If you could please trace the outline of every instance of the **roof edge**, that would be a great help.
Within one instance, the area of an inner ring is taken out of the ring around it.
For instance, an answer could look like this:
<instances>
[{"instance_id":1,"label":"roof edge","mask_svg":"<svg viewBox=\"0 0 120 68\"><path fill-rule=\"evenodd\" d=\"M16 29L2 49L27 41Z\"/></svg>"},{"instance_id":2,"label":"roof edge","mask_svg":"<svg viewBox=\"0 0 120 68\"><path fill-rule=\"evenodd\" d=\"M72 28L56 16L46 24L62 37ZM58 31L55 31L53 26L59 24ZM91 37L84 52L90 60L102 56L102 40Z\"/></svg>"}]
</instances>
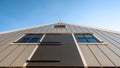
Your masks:
<instances>
[{"instance_id":1,"label":"roof edge","mask_svg":"<svg viewBox=\"0 0 120 68\"><path fill-rule=\"evenodd\" d=\"M61 23L63 23L69 25L69 24L72 25L80 27L93 29L102 31L109 32L113 33L120 34L120 31L111 30L97 27L93 27L84 25L76 24L65 22L62 21ZM44 26L49 25L60 23L60 22L53 22L55 23L44 24L36 26L27 27L13 30L2 32L0 32L0 34L3 34L13 32L24 30L29 29L40 27Z\"/></svg>"},{"instance_id":2,"label":"roof edge","mask_svg":"<svg viewBox=\"0 0 120 68\"><path fill-rule=\"evenodd\" d=\"M93 29L102 31L115 33L118 34L120 34L120 31L112 30L102 28L96 27L87 26L85 25L73 24L70 23L72 25L81 27ZM69 24L69 23L65 23L68 24Z\"/></svg>"},{"instance_id":3,"label":"roof edge","mask_svg":"<svg viewBox=\"0 0 120 68\"><path fill-rule=\"evenodd\" d=\"M11 30L3 32L0 32L0 34L10 33L11 32L15 32L23 30L35 28L44 26L53 24L55 23L51 23L47 24L40 24L42 25L28 27L16 29L15 30Z\"/></svg>"}]
</instances>

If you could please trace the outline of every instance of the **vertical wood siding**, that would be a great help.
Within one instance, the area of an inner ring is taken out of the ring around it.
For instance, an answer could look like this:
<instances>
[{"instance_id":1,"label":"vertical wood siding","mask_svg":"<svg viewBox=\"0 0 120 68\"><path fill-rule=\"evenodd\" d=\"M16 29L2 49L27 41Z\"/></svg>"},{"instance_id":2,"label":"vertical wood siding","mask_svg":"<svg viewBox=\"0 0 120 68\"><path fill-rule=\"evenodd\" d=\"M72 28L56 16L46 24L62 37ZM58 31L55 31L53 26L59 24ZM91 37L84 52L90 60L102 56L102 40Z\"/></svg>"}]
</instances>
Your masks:
<instances>
[{"instance_id":1,"label":"vertical wood siding","mask_svg":"<svg viewBox=\"0 0 120 68\"><path fill-rule=\"evenodd\" d=\"M67 25L67 28L54 28L52 27L56 24L52 24L38 27L30 28L23 30L16 31L7 33L4 33L0 34L0 66L23 66L26 61L34 49L37 45L32 46L30 45L12 45L8 44L11 43L15 41L26 33L92 33L94 34L102 40L103 42L108 43L108 45L100 44L102 45L97 44L89 45L85 44L83 45L79 44L79 47L81 50L85 59L86 63L88 66L89 67L116 67L120 66L120 34L116 33L114 33L106 31L98 30L99 29L94 29L86 27L78 26L79 25L75 25L63 23L61 23Z\"/></svg>"}]
</instances>

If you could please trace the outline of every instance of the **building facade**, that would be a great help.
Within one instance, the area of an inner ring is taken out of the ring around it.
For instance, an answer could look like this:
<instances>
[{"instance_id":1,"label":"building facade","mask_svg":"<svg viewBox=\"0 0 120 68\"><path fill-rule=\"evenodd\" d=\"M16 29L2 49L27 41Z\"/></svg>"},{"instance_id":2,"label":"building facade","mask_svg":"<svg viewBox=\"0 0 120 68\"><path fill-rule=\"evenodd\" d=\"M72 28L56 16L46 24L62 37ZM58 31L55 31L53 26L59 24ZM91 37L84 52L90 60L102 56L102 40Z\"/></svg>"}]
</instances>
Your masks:
<instances>
[{"instance_id":1,"label":"building facade","mask_svg":"<svg viewBox=\"0 0 120 68\"><path fill-rule=\"evenodd\" d=\"M28 28L23 29L0 33L0 67L7 67L34 68L103 68L105 67L112 68L120 67L120 33L118 32L111 31L95 28L93 28L85 26L71 24L60 22L61 23L56 23L39 26Z\"/></svg>"}]
</instances>

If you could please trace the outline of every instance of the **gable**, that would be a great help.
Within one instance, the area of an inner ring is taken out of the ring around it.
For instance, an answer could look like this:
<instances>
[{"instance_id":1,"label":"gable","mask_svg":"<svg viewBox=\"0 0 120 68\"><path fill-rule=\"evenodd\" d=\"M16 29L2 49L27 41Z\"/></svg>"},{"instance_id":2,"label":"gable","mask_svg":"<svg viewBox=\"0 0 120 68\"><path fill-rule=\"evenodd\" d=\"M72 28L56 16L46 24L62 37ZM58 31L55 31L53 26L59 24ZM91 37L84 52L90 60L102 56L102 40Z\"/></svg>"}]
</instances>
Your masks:
<instances>
[{"instance_id":1,"label":"gable","mask_svg":"<svg viewBox=\"0 0 120 68\"><path fill-rule=\"evenodd\" d=\"M46 25L38 27L30 28L16 31L5 33L1 33L0 36L0 66L21 66L25 65L26 61L30 55L34 50L37 45L33 46L30 46L26 45L28 46L24 45L23 46L15 45L9 45L9 43L11 43L18 39L22 36L27 33L92 33L96 35L99 39L108 44L106 45L102 45L101 47L101 44L93 44L91 45L87 44L81 45L83 44L78 44L78 49L82 50L81 51L82 56L83 54L84 63L88 66L98 66L102 67L107 66L120 66L120 38L120 34L107 31L104 31L96 29L89 28L81 26L74 25L65 23L62 23L67 25L67 27L65 28L59 28L61 29L56 28L52 28L54 24ZM57 24L56 22L55 24Z\"/></svg>"}]
</instances>

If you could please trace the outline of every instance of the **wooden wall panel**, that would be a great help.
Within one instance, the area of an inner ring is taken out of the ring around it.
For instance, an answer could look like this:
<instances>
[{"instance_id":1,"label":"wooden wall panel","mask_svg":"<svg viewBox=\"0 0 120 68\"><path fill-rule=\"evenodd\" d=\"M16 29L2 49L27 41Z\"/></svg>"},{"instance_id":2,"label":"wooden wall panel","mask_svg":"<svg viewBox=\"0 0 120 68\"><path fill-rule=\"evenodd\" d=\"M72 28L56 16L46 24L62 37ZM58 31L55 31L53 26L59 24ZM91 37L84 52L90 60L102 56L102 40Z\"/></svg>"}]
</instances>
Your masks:
<instances>
[{"instance_id":1,"label":"wooden wall panel","mask_svg":"<svg viewBox=\"0 0 120 68\"><path fill-rule=\"evenodd\" d=\"M95 30L93 30L87 29L90 31L94 33L105 42L109 43L108 44L107 46L97 46L99 47L106 56L107 58L108 56L108 59L115 65L119 65L117 64L113 61L117 58L114 58L114 59L108 55L106 55L110 53L104 53L105 52L109 51L110 52L113 54L113 58L115 55L115 57L119 58L115 52L113 52L117 50L114 48L116 48L114 44L113 44L109 41L107 41L111 39L106 39L106 35L105 37L104 34L100 34L99 31ZM106 49L103 50L100 48L104 47ZM114 47L112 48L110 49L110 47ZM112 49L113 49L115 50L110 50Z\"/></svg>"},{"instance_id":2,"label":"wooden wall panel","mask_svg":"<svg viewBox=\"0 0 120 68\"><path fill-rule=\"evenodd\" d=\"M37 45L32 46L34 45L26 45L28 46L25 50L25 52L24 50L22 54L21 52L21 55L17 57L17 59L9 66L23 66L26 62L26 61L34 49Z\"/></svg>"},{"instance_id":3,"label":"wooden wall panel","mask_svg":"<svg viewBox=\"0 0 120 68\"><path fill-rule=\"evenodd\" d=\"M86 62L89 67L93 67L95 66L102 67L109 66L107 67L112 66L120 66L120 34L104 31L96 29L93 29L88 27L84 27L76 25L69 24L63 23L67 25L67 28L60 28L54 29L53 26L54 24L47 25L38 27L30 28L24 30L14 31L15 32L1 33L0 36L0 66L21 66L26 63L26 61L36 46L23 46L13 45L9 45L9 43L11 43L18 39L18 38L22 36L26 33L84 33L82 32L87 33L93 33L102 40L104 40L102 41L109 44L107 45L97 45L99 44L93 45L79 45L80 48L82 52ZM102 59L103 58L105 59Z\"/></svg>"},{"instance_id":4,"label":"wooden wall panel","mask_svg":"<svg viewBox=\"0 0 120 68\"><path fill-rule=\"evenodd\" d=\"M77 33L77 31L74 27L73 25L69 25L70 30L74 33Z\"/></svg>"},{"instance_id":5,"label":"wooden wall panel","mask_svg":"<svg viewBox=\"0 0 120 68\"><path fill-rule=\"evenodd\" d=\"M5 58L3 58L5 59L1 61L3 62L0 62L0 65L6 66L10 66L11 63L15 61L18 56L26 49L26 46L19 46L14 50L16 51L14 51Z\"/></svg>"},{"instance_id":6,"label":"wooden wall panel","mask_svg":"<svg viewBox=\"0 0 120 68\"><path fill-rule=\"evenodd\" d=\"M87 65L90 66L98 66L99 68L100 65L96 58L94 56L89 49L87 45L79 45L80 48L82 52L85 59Z\"/></svg>"},{"instance_id":7,"label":"wooden wall panel","mask_svg":"<svg viewBox=\"0 0 120 68\"><path fill-rule=\"evenodd\" d=\"M104 55L104 54L97 46L101 47L105 45L90 45L87 47L89 47L97 59L101 65L101 67L104 66L114 66L112 62L108 59L109 58Z\"/></svg>"}]
</instances>

